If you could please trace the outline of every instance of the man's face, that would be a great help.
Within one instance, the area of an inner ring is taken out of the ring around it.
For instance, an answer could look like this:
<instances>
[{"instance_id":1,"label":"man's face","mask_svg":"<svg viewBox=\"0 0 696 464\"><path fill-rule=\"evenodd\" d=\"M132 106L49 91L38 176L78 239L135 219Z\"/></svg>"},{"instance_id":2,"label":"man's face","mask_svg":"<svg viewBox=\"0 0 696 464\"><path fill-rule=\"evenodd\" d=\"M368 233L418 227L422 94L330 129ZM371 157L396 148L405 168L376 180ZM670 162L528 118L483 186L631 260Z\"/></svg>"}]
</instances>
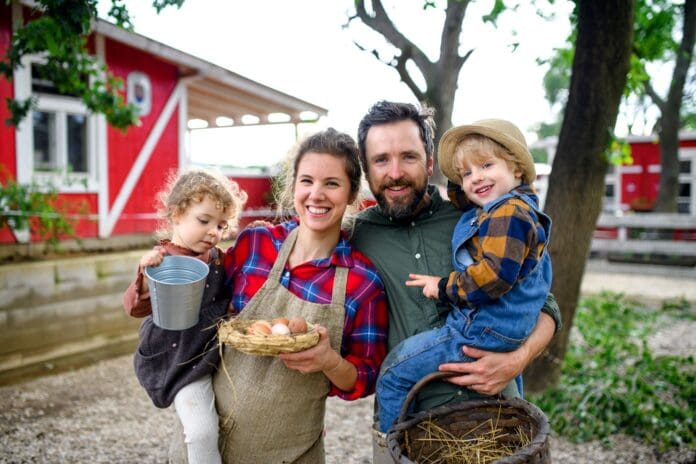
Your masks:
<instances>
[{"instance_id":1,"label":"man's face","mask_svg":"<svg viewBox=\"0 0 696 464\"><path fill-rule=\"evenodd\" d=\"M409 120L372 126L368 132L365 145L368 170L366 174L370 189L385 215L397 220L401 220L413 217L428 202L427 191L428 178L432 173L432 158L428 160L417 124Z\"/></svg>"}]
</instances>

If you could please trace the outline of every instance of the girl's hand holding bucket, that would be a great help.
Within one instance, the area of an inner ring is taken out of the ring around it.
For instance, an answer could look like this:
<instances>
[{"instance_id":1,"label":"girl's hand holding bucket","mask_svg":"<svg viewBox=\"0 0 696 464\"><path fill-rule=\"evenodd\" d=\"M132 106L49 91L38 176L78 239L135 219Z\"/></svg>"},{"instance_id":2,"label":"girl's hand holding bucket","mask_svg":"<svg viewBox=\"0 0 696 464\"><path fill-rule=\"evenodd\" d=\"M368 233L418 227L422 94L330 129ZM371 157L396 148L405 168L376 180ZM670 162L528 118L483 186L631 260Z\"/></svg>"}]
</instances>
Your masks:
<instances>
[{"instance_id":1,"label":"girl's hand holding bucket","mask_svg":"<svg viewBox=\"0 0 696 464\"><path fill-rule=\"evenodd\" d=\"M163 247L157 246L152 250L145 254L141 259L139 263L141 269L151 266L157 266L161 264L165 255L165 251Z\"/></svg>"}]
</instances>

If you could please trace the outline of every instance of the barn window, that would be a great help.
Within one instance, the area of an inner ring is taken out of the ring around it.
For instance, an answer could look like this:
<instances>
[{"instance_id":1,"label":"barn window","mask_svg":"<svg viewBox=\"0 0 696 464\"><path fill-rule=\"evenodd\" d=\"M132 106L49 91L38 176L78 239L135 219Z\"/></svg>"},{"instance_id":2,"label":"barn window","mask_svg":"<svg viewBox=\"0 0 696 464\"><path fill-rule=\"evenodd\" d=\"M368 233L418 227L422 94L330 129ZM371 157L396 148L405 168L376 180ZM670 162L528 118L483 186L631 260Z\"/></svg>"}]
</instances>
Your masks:
<instances>
[{"instance_id":1,"label":"barn window","mask_svg":"<svg viewBox=\"0 0 696 464\"><path fill-rule=\"evenodd\" d=\"M620 201L617 195L618 173L617 165L609 164L605 177L605 186L602 203L602 212L607 213L615 213L619 207L620 209Z\"/></svg>"},{"instance_id":2,"label":"barn window","mask_svg":"<svg viewBox=\"0 0 696 464\"><path fill-rule=\"evenodd\" d=\"M696 190L696 150L692 149L685 149L681 148L679 154L679 189L677 199L677 209L678 213L696 215L696 196L693 195Z\"/></svg>"},{"instance_id":3,"label":"barn window","mask_svg":"<svg viewBox=\"0 0 696 464\"><path fill-rule=\"evenodd\" d=\"M96 189L97 172L96 159L96 119L77 96L63 92L54 84L39 58L35 58L24 67L26 73L21 80L27 84L20 92L34 99L35 105L31 114L25 121L22 128L23 134L21 147L24 154L20 155L18 166L18 175L24 181L35 180L41 183L46 182L58 187L62 191L85 190L85 186L90 190Z\"/></svg>"}]
</instances>

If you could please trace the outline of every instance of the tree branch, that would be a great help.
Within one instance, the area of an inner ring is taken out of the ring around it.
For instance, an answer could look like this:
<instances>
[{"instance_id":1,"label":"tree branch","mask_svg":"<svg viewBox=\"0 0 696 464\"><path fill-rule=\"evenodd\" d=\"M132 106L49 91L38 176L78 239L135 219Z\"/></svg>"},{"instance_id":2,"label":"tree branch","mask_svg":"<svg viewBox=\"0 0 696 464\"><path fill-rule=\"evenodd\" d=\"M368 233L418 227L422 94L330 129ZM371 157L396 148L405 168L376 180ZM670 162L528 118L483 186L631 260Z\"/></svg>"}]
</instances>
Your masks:
<instances>
[{"instance_id":1,"label":"tree branch","mask_svg":"<svg viewBox=\"0 0 696 464\"><path fill-rule=\"evenodd\" d=\"M472 53L473 49L468 51L462 58L458 54L459 40L462 30L462 26L469 0L448 0L447 4L445 21L441 35L440 50L440 59L443 64L453 63L457 74L464 63Z\"/></svg>"},{"instance_id":2,"label":"tree branch","mask_svg":"<svg viewBox=\"0 0 696 464\"><path fill-rule=\"evenodd\" d=\"M374 16L371 16L366 9L364 0L358 0L355 2L356 14L365 25L382 35L385 39L395 47L403 51L410 50L409 56L424 75L431 73L433 64L420 49L400 32L396 28L384 9L381 0L370 0L374 11Z\"/></svg>"},{"instance_id":3,"label":"tree branch","mask_svg":"<svg viewBox=\"0 0 696 464\"><path fill-rule=\"evenodd\" d=\"M676 56L676 60L671 83L667 98L667 101L681 102L684 88L689 68L693 58L693 50L696 39L696 0L687 0L684 4L682 40L681 41Z\"/></svg>"},{"instance_id":4,"label":"tree branch","mask_svg":"<svg viewBox=\"0 0 696 464\"><path fill-rule=\"evenodd\" d=\"M402 50L401 54L398 58L395 67L402 81L407 85L419 102L423 102L425 99L425 94L417 85L410 75L406 68L406 64L408 60L411 56L411 50Z\"/></svg>"},{"instance_id":5,"label":"tree branch","mask_svg":"<svg viewBox=\"0 0 696 464\"><path fill-rule=\"evenodd\" d=\"M643 85L647 94L649 95L653 102L659 109L661 114L664 110L665 101L662 98L656 91L652 85L649 77L643 80Z\"/></svg>"}]
</instances>

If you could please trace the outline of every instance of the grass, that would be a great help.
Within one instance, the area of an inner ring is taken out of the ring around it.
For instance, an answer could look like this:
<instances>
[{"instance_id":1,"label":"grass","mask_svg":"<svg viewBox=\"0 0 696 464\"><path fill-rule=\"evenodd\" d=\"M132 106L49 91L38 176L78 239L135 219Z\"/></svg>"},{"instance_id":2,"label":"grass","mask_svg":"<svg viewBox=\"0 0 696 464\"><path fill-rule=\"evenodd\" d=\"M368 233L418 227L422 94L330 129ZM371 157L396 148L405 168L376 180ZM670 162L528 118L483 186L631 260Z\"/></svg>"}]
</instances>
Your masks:
<instances>
[{"instance_id":1,"label":"grass","mask_svg":"<svg viewBox=\"0 0 696 464\"><path fill-rule=\"evenodd\" d=\"M687 356L672 355L662 356L655 355L648 345L648 337L664 322L666 315L674 323L682 319L694 319L694 314L685 300L666 301L659 310L646 308L626 300L620 295L606 293L599 296L582 300L576 313L573 330L562 369L560 386L537 395L530 395L528 399L539 406L548 416L553 430L572 441L580 442L598 439L606 443L611 434L623 433L655 446L661 451L682 446L696 447L696 366L693 355Z\"/></svg>"}]
</instances>

